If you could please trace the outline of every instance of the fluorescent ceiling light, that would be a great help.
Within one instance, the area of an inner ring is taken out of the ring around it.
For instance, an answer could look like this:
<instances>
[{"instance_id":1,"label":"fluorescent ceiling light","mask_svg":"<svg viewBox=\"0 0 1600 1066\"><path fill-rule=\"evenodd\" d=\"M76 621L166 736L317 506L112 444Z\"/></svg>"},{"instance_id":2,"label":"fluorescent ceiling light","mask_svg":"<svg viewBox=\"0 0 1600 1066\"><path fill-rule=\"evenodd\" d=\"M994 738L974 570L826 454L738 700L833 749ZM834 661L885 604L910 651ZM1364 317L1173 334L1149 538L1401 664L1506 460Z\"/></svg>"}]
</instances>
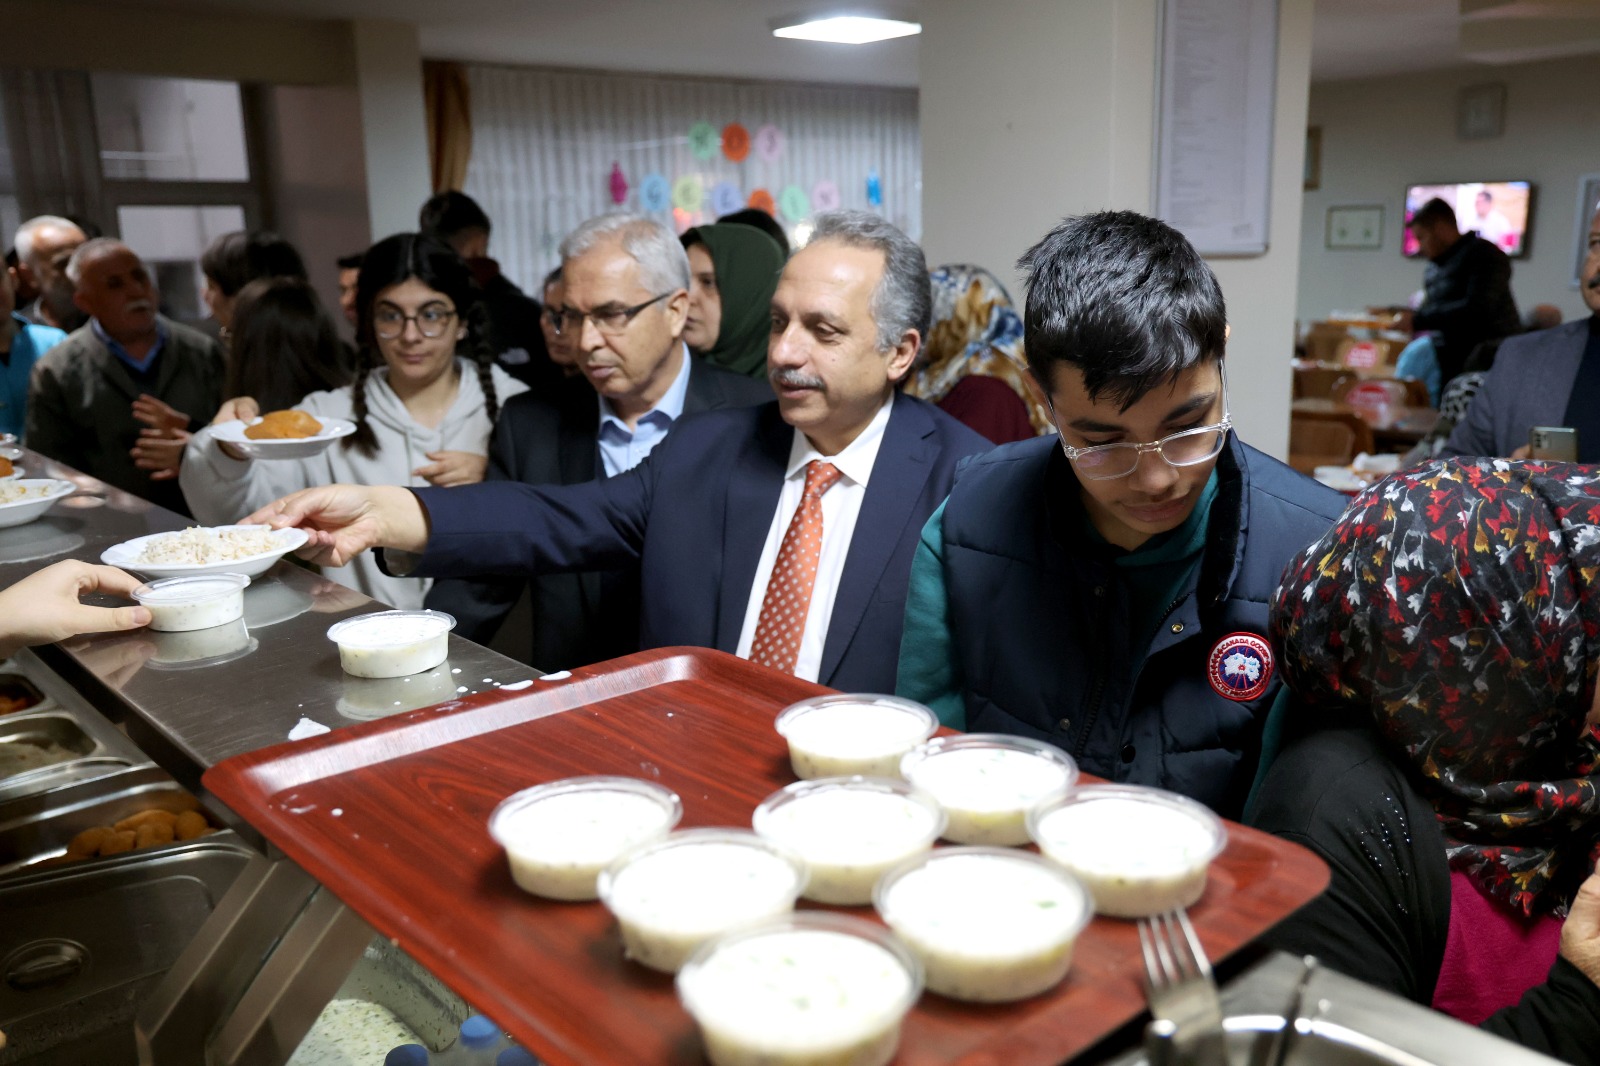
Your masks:
<instances>
[{"instance_id":1,"label":"fluorescent ceiling light","mask_svg":"<svg viewBox=\"0 0 1600 1066\"><path fill-rule=\"evenodd\" d=\"M772 31L775 37L844 44L863 44L918 34L922 31L920 23L884 18L861 16L836 16L774 27Z\"/></svg>"}]
</instances>

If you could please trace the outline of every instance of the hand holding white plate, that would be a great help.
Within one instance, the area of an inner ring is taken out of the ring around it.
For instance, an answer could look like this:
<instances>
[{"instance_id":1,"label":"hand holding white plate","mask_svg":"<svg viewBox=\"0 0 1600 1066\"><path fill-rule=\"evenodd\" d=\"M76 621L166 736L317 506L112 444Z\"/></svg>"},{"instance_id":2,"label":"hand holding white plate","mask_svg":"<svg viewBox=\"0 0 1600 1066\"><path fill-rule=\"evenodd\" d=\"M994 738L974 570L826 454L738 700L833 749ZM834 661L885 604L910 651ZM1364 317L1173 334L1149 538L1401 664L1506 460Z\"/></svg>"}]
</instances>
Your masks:
<instances>
[{"instance_id":1,"label":"hand holding white plate","mask_svg":"<svg viewBox=\"0 0 1600 1066\"><path fill-rule=\"evenodd\" d=\"M228 444L251 459L272 460L300 459L320 454L334 442L355 432L357 426L352 421L333 417L315 416L322 426L321 432L306 437L271 439L253 439L246 436L244 431L260 422L261 418L252 419L248 422L237 420L222 423L211 428L214 440Z\"/></svg>"},{"instance_id":2,"label":"hand holding white plate","mask_svg":"<svg viewBox=\"0 0 1600 1066\"><path fill-rule=\"evenodd\" d=\"M147 535L107 548L100 558L103 562L153 578L225 573L255 577L270 569L278 559L302 546L309 537L303 529L272 530L260 525L232 525L206 528L194 526L187 530Z\"/></svg>"}]
</instances>

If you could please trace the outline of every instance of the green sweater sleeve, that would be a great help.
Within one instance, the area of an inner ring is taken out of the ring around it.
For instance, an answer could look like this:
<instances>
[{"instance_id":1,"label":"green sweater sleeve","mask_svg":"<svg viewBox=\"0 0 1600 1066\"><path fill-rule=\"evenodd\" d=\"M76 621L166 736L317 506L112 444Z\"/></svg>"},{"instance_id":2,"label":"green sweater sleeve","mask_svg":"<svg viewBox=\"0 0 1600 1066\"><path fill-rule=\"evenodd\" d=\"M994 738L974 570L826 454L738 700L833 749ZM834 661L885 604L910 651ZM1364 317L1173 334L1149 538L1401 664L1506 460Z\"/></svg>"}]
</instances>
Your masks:
<instances>
[{"instance_id":1,"label":"green sweater sleeve","mask_svg":"<svg viewBox=\"0 0 1600 1066\"><path fill-rule=\"evenodd\" d=\"M944 726L959 730L965 728L965 709L961 683L954 662L944 570L942 531L943 503L925 524L911 569L897 673L896 694L930 706Z\"/></svg>"}]
</instances>

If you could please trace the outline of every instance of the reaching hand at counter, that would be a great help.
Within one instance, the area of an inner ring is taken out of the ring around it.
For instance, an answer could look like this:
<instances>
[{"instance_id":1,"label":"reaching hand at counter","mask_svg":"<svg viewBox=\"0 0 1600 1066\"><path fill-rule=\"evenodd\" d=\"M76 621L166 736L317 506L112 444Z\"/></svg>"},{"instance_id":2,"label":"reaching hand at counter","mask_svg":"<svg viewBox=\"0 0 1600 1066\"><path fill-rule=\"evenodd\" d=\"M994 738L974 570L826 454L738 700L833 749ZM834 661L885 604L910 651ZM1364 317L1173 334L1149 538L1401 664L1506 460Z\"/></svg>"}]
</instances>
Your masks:
<instances>
[{"instance_id":1,"label":"reaching hand at counter","mask_svg":"<svg viewBox=\"0 0 1600 1066\"><path fill-rule=\"evenodd\" d=\"M368 548L388 548L421 553L428 539L428 518L418 498L403 486L365 486L337 484L304 490L275 501L242 520L247 524L265 524L275 528L304 528L310 538L298 554L322 565L343 566Z\"/></svg>"},{"instance_id":2,"label":"reaching hand at counter","mask_svg":"<svg viewBox=\"0 0 1600 1066\"><path fill-rule=\"evenodd\" d=\"M59 641L78 634L130 630L149 624L150 612L142 606L100 607L83 604L79 597L87 592L107 592L127 597L141 582L136 578L114 567L67 560L42 569L0 592L0 659L23 646Z\"/></svg>"}]
</instances>

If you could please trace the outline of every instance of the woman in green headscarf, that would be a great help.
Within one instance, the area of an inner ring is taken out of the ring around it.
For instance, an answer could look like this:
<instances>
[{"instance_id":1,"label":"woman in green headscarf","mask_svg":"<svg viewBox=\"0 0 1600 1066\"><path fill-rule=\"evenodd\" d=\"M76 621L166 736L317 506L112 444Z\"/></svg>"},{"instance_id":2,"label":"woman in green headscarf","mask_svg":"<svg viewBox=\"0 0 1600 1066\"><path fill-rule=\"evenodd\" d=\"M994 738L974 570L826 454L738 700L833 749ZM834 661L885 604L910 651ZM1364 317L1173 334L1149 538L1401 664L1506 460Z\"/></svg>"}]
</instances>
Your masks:
<instances>
[{"instance_id":1,"label":"woman in green headscarf","mask_svg":"<svg viewBox=\"0 0 1600 1066\"><path fill-rule=\"evenodd\" d=\"M758 229L740 224L710 224L687 230L681 238L689 257L692 279L688 317L683 332L683 341L713 365L753 377L765 379L771 301L786 257L772 237Z\"/></svg>"}]
</instances>

